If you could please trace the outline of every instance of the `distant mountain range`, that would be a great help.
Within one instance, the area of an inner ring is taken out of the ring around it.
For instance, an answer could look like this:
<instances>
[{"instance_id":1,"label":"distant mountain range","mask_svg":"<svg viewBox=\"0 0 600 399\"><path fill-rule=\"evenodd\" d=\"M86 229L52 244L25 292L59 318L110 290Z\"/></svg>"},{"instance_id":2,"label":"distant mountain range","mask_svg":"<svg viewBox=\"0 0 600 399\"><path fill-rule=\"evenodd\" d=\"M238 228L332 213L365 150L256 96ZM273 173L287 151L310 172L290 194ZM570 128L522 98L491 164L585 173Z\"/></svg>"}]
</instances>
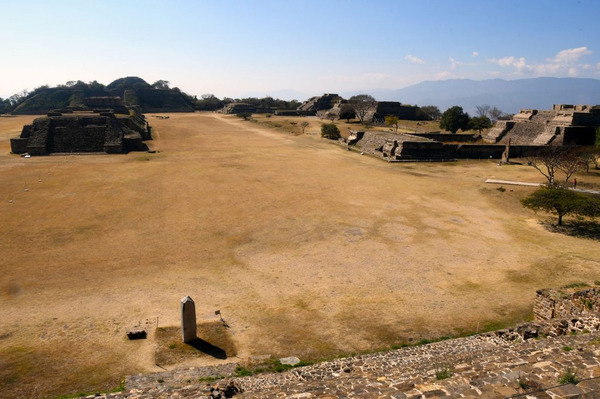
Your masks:
<instances>
[{"instance_id":1,"label":"distant mountain range","mask_svg":"<svg viewBox=\"0 0 600 399\"><path fill-rule=\"evenodd\" d=\"M494 106L507 113L517 113L521 108L546 109L551 109L553 104L586 104L593 105L600 104L600 80L585 78L557 78L541 77L528 79L510 80L495 79L478 81L466 79L460 79L437 81L426 81L397 90L385 89L366 90L359 92L338 93L344 98L348 98L355 94L366 93L371 95L380 101L399 101L405 104L428 105L437 105L442 112L451 106L458 105L468 112L473 114L477 105L486 105Z\"/></svg>"}]
</instances>

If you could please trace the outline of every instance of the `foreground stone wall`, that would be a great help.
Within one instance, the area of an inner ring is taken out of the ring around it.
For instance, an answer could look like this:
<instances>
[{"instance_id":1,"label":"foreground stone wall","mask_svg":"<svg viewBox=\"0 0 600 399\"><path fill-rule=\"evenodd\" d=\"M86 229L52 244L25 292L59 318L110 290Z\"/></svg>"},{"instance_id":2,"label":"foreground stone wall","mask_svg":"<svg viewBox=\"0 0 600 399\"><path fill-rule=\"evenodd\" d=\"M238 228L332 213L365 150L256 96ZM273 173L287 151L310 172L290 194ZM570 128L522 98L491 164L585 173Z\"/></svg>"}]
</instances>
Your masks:
<instances>
[{"instance_id":1,"label":"foreground stone wall","mask_svg":"<svg viewBox=\"0 0 600 399\"><path fill-rule=\"evenodd\" d=\"M266 373L248 377L235 377L230 374L235 371L232 365L213 367L188 368L151 374L132 375L126 378L126 391L94 397L117 399L182 398L210 399L223 398L257 399L280 398L295 399L374 398L403 399L476 397L485 398L504 398L511 397L555 399L570 398L598 398L600 390L600 343L598 330L580 330L575 334L566 329L559 336L530 335L536 329L529 324L493 333L448 340L429 344L376 353L337 359L279 373ZM560 378L571 370L576 377L573 383L561 383ZM205 383L212 376L228 377L211 383ZM594 324L583 321L591 328Z\"/></svg>"},{"instance_id":2,"label":"foreground stone wall","mask_svg":"<svg viewBox=\"0 0 600 399\"><path fill-rule=\"evenodd\" d=\"M595 287L574 292L567 292L551 289L544 289L536 291L536 298L534 306L534 313L535 321L544 321L556 318L563 318L580 315L596 314L600 312L600 303L599 299L600 289Z\"/></svg>"},{"instance_id":3,"label":"foreground stone wall","mask_svg":"<svg viewBox=\"0 0 600 399\"><path fill-rule=\"evenodd\" d=\"M403 399L476 397L485 398L533 398L555 399L600 397L600 313L591 313L598 310L598 287L564 294L554 290L540 290L535 304L537 313L542 313L549 318L537 323L527 323L514 327L488 333L376 353L337 359L279 373L266 373L248 377L234 377L236 363L207 367L178 369L156 373L127 376L125 392L92 396L88 398L122 399L187 398L294 399L375 398ZM581 303L585 304L586 314L570 315L566 318L551 318L556 313L581 312ZM214 376L218 381L206 384Z\"/></svg>"}]
</instances>

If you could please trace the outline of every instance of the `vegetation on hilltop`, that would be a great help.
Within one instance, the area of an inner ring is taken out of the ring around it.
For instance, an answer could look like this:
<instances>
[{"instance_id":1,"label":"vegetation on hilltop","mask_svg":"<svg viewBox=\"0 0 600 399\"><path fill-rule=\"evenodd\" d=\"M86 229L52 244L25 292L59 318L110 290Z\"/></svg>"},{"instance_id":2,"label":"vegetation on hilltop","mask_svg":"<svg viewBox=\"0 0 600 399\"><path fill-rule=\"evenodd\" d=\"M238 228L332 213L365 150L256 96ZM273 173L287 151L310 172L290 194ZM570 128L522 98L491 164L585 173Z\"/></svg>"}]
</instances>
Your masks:
<instances>
[{"instance_id":1,"label":"vegetation on hilltop","mask_svg":"<svg viewBox=\"0 0 600 399\"><path fill-rule=\"evenodd\" d=\"M96 81L86 83L82 81L70 81L63 85L52 87L45 85L39 87L30 92L25 90L12 96L5 100L0 99L0 112L4 113L25 114L36 114L45 113L53 109L83 105L83 97L106 96L124 96L125 90L131 90L133 94L127 100L134 105L140 105L145 112L179 112L194 111L196 98L188 95L177 88L169 88L167 81L158 81L152 86L139 77L127 77L118 79L106 86Z\"/></svg>"},{"instance_id":2,"label":"vegetation on hilltop","mask_svg":"<svg viewBox=\"0 0 600 399\"><path fill-rule=\"evenodd\" d=\"M235 98L225 97L221 100L212 94L203 94L200 98L188 94L175 87L170 87L169 81L159 80L151 84L138 77L133 76L117 79L106 86L96 81L86 83L82 81L70 81L55 87L44 85L36 88L31 92L24 90L5 99L0 98L0 113L29 114L42 114L54 109L83 105L83 97L106 96L118 96L123 97L126 90L132 91L125 100L131 104L140 105L144 112L191 112L195 110L212 111L220 109L232 102L248 103L259 109L296 110L301 103L296 100L287 101L273 98L269 96L262 98L251 97L243 98Z\"/></svg>"}]
</instances>

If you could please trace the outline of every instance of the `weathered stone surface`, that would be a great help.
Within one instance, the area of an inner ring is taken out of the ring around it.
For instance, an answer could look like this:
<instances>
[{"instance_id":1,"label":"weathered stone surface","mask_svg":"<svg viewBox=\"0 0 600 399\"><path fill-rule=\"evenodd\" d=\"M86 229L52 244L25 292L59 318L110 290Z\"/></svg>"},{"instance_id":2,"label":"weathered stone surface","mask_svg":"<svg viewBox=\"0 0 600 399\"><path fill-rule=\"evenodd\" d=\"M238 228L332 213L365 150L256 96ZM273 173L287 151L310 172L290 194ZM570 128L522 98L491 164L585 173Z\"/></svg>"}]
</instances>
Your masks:
<instances>
[{"instance_id":1,"label":"weathered stone surface","mask_svg":"<svg viewBox=\"0 0 600 399\"><path fill-rule=\"evenodd\" d=\"M196 321L195 304L192 298L188 296L181 299L181 316L182 336L183 342L189 342L194 341L197 337L197 328Z\"/></svg>"}]
</instances>

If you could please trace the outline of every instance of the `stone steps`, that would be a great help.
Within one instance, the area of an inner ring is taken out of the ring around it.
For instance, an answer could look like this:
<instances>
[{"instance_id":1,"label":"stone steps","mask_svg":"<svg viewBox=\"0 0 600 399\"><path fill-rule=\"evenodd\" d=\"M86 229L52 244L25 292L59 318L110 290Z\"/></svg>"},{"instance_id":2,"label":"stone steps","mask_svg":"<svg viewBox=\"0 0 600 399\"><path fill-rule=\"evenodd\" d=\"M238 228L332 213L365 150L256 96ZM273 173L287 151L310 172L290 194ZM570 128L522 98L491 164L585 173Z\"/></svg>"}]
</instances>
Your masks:
<instances>
[{"instance_id":1,"label":"stone steps","mask_svg":"<svg viewBox=\"0 0 600 399\"><path fill-rule=\"evenodd\" d=\"M542 133L535 138L533 142L533 145L545 145L549 144L555 139L558 134L560 134L560 128L554 125L550 126L547 126Z\"/></svg>"}]
</instances>

